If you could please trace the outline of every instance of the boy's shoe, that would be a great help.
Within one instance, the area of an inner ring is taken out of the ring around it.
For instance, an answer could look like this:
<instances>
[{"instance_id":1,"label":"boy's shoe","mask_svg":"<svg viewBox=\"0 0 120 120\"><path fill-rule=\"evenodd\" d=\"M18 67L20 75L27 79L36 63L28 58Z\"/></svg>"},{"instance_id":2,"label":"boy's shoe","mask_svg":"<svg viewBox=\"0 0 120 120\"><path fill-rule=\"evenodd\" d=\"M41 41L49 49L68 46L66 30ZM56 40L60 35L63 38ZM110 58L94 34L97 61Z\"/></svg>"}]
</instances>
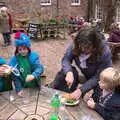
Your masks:
<instances>
[{"instance_id":1,"label":"boy's shoe","mask_svg":"<svg viewBox=\"0 0 120 120\"><path fill-rule=\"evenodd\" d=\"M5 47L9 46L11 44L9 43L3 43L2 46Z\"/></svg>"},{"instance_id":2,"label":"boy's shoe","mask_svg":"<svg viewBox=\"0 0 120 120\"><path fill-rule=\"evenodd\" d=\"M49 83L44 85L49 88L53 88L54 90L55 87L54 82Z\"/></svg>"},{"instance_id":3,"label":"boy's shoe","mask_svg":"<svg viewBox=\"0 0 120 120\"><path fill-rule=\"evenodd\" d=\"M8 45L5 43L3 43L2 46L5 47Z\"/></svg>"}]
</instances>

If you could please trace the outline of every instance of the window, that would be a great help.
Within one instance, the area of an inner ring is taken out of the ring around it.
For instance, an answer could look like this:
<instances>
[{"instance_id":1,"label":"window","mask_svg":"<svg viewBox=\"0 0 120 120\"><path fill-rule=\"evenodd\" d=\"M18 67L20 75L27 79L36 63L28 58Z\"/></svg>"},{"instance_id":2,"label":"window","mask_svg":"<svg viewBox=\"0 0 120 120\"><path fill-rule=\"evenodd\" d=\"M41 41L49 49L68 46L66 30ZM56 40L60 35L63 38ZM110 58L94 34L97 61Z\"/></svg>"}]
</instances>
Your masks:
<instances>
[{"instance_id":1,"label":"window","mask_svg":"<svg viewBox=\"0 0 120 120\"><path fill-rule=\"evenodd\" d=\"M0 2L0 6L3 7L1 6L6 6L6 3L4 2Z\"/></svg>"},{"instance_id":2,"label":"window","mask_svg":"<svg viewBox=\"0 0 120 120\"><path fill-rule=\"evenodd\" d=\"M119 6L116 10L116 22L120 22L120 9Z\"/></svg>"},{"instance_id":3,"label":"window","mask_svg":"<svg viewBox=\"0 0 120 120\"><path fill-rule=\"evenodd\" d=\"M71 5L80 5L80 0L71 0Z\"/></svg>"},{"instance_id":4,"label":"window","mask_svg":"<svg viewBox=\"0 0 120 120\"><path fill-rule=\"evenodd\" d=\"M116 22L120 22L120 0L117 0L116 13Z\"/></svg>"},{"instance_id":5,"label":"window","mask_svg":"<svg viewBox=\"0 0 120 120\"><path fill-rule=\"evenodd\" d=\"M103 10L101 5L101 1L99 0L98 1L98 3L96 4L95 17L97 19L101 19L102 21L103 17Z\"/></svg>"},{"instance_id":6,"label":"window","mask_svg":"<svg viewBox=\"0 0 120 120\"><path fill-rule=\"evenodd\" d=\"M97 6L97 10L96 13L97 11L96 15L97 13L96 18L99 19L103 19L103 12L101 7L99 6Z\"/></svg>"},{"instance_id":7,"label":"window","mask_svg":"<svg viewBox=\"0 0 120 120\"><path fill-rule=\"evenodd\" d=\"M51 5L51 0L40 0L40 4L43 5Z\"/></svg>"}]
</instances>

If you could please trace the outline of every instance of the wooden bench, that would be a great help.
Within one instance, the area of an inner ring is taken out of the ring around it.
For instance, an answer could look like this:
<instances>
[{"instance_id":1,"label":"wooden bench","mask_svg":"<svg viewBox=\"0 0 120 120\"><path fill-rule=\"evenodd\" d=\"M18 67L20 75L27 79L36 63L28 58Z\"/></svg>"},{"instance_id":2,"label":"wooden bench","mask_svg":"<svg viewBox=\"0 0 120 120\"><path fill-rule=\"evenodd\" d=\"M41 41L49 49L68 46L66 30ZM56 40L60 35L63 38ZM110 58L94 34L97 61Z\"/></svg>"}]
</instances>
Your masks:
<instances>
[{"instance_id":1,"label":"wooden bench","mask_svg":"<svg viewBox=\"0 0 120 120\"><path fill-rule=\"evenodd\" d=\"M120 47L120 42L118 43L112 42L108 42L108 44L110 47L113 57L115 56L113 55L118 55L119 52L120 54L120 51L115 53L115 49L119 47Z\"/></svg>"},{"instance_id":2,"label":"wooden bench","mask_svg":"<svg viewBox=\"0 0 120 120\"><path fill-rule=\"evenodd\" d=\"M21 32L25 32L25 28L12 28L13 33L15 33L19 31Z\"/></svg>"}]
</instances>

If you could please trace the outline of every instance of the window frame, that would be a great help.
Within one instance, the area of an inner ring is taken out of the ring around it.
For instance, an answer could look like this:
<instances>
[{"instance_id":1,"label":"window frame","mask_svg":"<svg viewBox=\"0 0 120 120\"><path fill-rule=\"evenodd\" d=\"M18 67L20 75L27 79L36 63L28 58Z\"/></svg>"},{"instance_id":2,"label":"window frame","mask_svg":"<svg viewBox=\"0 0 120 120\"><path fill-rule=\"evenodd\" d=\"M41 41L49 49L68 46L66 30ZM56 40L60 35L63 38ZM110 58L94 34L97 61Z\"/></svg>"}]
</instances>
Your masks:
<instances>
[{"instance_id":1,"label":"window frame","mask_svg":"<svg viewBox=\"0 0 120 120\"><path fill-rule=\"evenodd\" d=\"M48 0L51 2L49 3L41 3L41 0L40 1L40 5L45 6L47 6L52 5L51 0Z\"/></svg>"},{"instance_id":2,"label":"window frame","mask_svg":"<svg viewBox=\"0 0 120 120\"><path fill-rule=\"evenodd\" d=\"M79 0L78 3L72 2L71 0L71 5L74 6L80 5L81 4L81 0Z\"/></svg>"},{"instance_id":3,"label":"window frame","mask_svg":"<svg viewBox=\"0 0 120 120\"><path fill-rule=\"evenodd\" d=\"M0 2L0 7L5 6L7 6L6 2Z\"/></svg>"},{"instance_id":4,"label":"window frame","mask_svg":"<svg viewBox=\"0 0 120 120\"><path fill-rule=\"evenodd\" d=\"M95 19L101 19L102 21L103 17L103 11L102 7L98 4L96 4L95 9Z\"/></svg>"},{"instance_id":5,"label":"window frame","mask_svg":"<svg viewBox=\"0 0 120 120\"><path fill-rule=\"evenodd\" d=\"M116 22L120 22L120 8L118 6L116 9Z\"/></svg>"}]
</instances>

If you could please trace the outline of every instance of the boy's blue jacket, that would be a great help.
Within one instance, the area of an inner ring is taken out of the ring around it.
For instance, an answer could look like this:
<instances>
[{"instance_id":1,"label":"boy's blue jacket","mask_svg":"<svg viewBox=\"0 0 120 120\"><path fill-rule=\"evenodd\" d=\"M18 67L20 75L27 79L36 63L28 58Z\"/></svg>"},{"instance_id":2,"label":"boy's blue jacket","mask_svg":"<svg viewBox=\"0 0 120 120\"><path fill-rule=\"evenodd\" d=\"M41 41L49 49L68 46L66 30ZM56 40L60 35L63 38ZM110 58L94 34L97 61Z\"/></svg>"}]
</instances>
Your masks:
<instances>
[{"instance_id":1,"label":"boy's blue jacket","mask_svg":"<svg viewBox=\"0 0 120 120\"><path fill-rule=\"evenodd\" d=\"M32 53L28 53L30 54L28 55L31 67L31 71L33 76L36 78L42 74L44 70L43 64L40 63L40 59L37 53L35 52L30 52ZM16 56L13 56L10 61L9 64L10 66L14 67L18 64Z\"/></svg>"},{"instance_id":2,"label":"boy's blue jacket","mask_svg":"<svg viewBox=\"0 0 120 120\"><path fill-rule=\"evenodd\" d=\"M5 58L4 60L1 56L0 59L0 65L6 64Z\"/></svg>"}]
</instances>

